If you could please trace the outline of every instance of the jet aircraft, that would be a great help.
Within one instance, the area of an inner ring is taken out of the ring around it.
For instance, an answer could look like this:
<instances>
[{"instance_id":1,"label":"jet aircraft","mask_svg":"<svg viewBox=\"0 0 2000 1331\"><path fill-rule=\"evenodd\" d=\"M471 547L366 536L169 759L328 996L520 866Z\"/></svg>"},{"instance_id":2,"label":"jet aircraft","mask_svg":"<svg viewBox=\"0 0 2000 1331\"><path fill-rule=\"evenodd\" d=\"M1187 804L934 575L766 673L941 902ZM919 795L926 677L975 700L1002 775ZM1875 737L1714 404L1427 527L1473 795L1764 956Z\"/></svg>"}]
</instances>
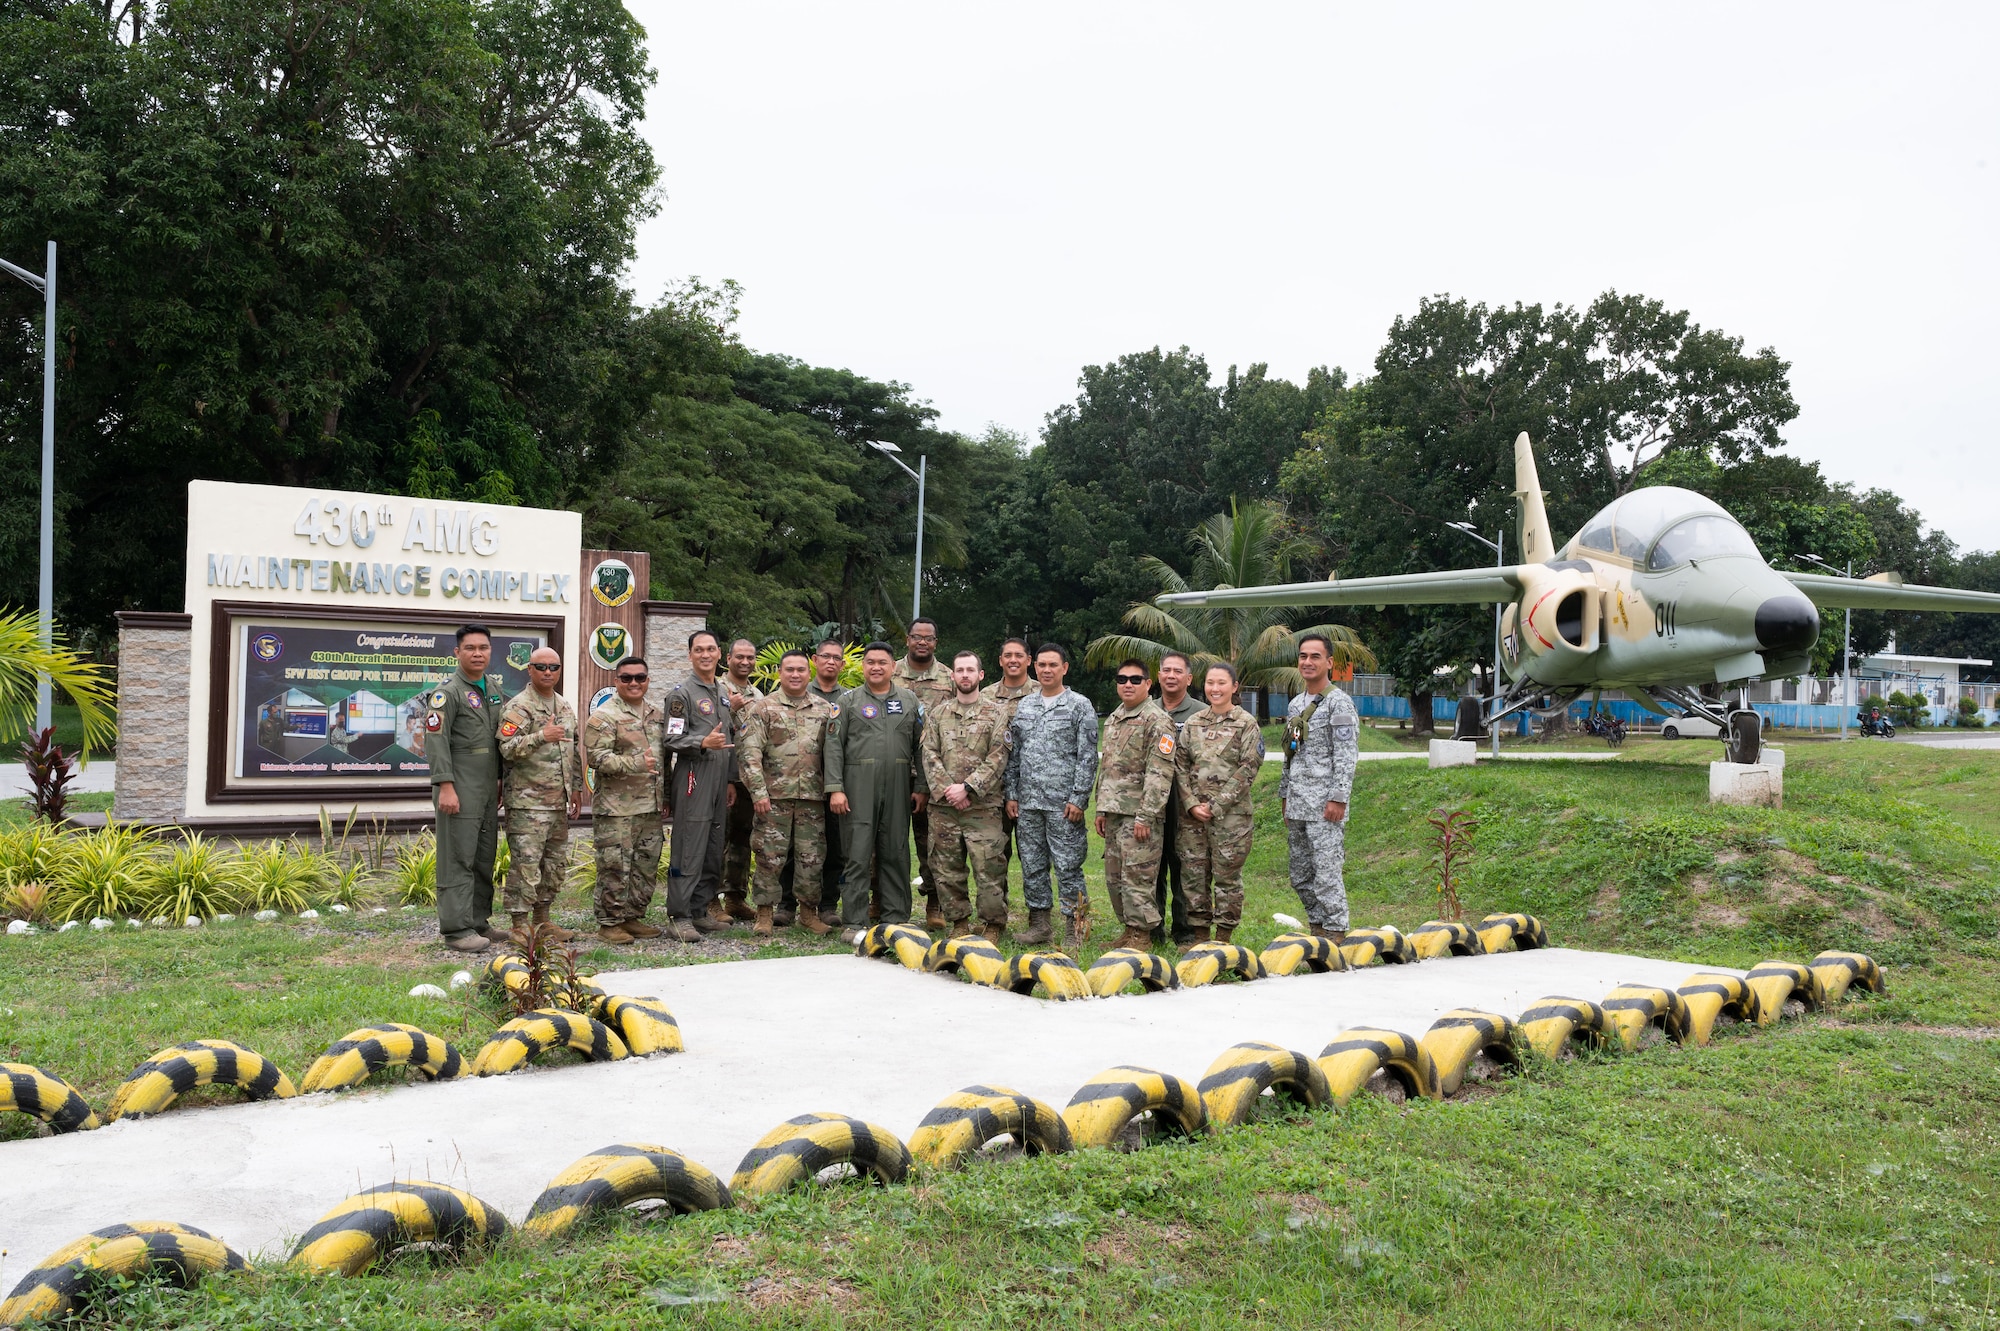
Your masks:
<instances>
[{"instance_id":1,"label":"jet aircraft","mask_svg":"<svg viewBox=\"0 0 2000 1331\"><path fill-rule=\"evenodd\" d=\"M1638 487L1605 507L1560 549L1553 542L1528 434L1515 440L1517 523L1524 563L1514 565L1168 594L1157 598L1161 605L1208 607L1464 604L1503 604L1500 653L1508 688L1480 708L1487 726L1525 710L1553 716L1586 691L1621 691L1658 714L1699 716L1723 727L1730 761L1755 762L1761 746L1761 720L1755 710L1705 698L1702 688L1793 676L1808 670L1823 609L1935 610L2000 614L2000 594L1909 585L1892 572L1861 579L1772 569L1742 526L1719 505L1699 493L1671 486Z\"/></svg>"}]
</instances>

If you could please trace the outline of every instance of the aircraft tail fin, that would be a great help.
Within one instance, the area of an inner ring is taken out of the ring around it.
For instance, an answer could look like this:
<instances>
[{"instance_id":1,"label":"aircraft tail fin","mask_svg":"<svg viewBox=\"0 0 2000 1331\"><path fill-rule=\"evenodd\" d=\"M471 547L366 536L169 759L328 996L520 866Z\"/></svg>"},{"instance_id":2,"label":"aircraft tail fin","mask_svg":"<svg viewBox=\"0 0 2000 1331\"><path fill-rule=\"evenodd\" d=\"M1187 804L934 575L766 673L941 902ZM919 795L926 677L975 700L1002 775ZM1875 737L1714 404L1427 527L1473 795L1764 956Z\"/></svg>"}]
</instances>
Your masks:
<instances>
[{"instance_id":1,"label":"aircraft tail fin","mask_svg":"<svg viewBox=\"0 0 2000 1331\"><path fill-rule=\"evenodd\" d=\"M1521 555L1523 563L1543 563L1556 558L1556 550L1544 505L1544 494L1539 485L1538 473L1529 436L1525 431L1518 435L1515 444L1516 497L1518 508L1517 528L1520 534Z\"/></svg>"}]
</instances>

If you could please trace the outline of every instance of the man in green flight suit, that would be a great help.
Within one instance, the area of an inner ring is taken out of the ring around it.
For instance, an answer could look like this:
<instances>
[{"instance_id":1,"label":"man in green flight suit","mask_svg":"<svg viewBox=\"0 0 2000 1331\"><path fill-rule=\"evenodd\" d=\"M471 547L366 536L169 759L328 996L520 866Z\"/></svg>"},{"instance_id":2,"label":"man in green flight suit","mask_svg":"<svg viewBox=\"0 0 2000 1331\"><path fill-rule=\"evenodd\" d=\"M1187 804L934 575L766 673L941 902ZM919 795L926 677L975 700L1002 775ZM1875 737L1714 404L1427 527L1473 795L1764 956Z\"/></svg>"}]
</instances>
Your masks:
<instances>
[{"instance_id":1,"label":"man in green flight suit","mask_svg":"<svg viewBox=\"0 0 2000 1331\"><path fill-rule=\"evenodd\" d=\"M924 810L928 790L921 762L922 705L915 693L892 684L895 654L886 642L870 642L863 655L864 683L843 695L837 713L827 728L823 751L824 788L829 797L829 810L844 819L841 907L844 941L855 942L867 927L871 867L881 903L883 923L906 923L910 912L910 825L912 813Z\"/></svg>"},{"instance_id":2,"label":"man in green flight suit","mask_svg":"<svg viewBox=\"0 0 2000 1331\"><path fill-rule=\"evenodd\" d=\"M437 854L437 909L441 934L450 949L477 953L508 937L488 924L494 897L493 873L497 844L501 765L497 737L502 697L488 691L486 676L492 645L490 629L471 623L456 630L457 673L426 696L425 749L434 794Z\"/></svg>"}]
</instances>

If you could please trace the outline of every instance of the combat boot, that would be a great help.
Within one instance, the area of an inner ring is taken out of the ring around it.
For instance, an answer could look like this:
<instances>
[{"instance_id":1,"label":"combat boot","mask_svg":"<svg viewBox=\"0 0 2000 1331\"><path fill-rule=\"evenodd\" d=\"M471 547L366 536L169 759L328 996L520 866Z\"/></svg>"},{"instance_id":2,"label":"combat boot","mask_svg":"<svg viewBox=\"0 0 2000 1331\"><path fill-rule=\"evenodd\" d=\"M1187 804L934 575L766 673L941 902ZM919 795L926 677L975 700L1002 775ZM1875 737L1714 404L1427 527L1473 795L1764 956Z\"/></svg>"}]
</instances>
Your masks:
<instances>
[{"instance_id":1,"label":"combat boot","mask_svg":"<svg viewBox=\"0 0 2000 1331\"><path fill-rule=\"evenodd\" d=\"M787 928L793 925L797 919L797 915L794 910L786 907L781 904L775 908L773 918L775 926L779 928Z\"/></svg>"},{"instance_id":2,"label":"combat boot","mask_svg":"<svg viewBox=\"0 0 2000 1331\"><path fill-rule=\"evenodd\" d=\"M1344 944L1345 930L1333 930L1323 926L1313 925L1311 931L1314 936L1329 939L1336 947Z\"/></svg>"},{"instance_id":3,"label":"combat boot","mask_svg":"<svg viewBox=\"0 0 2000 1331\"><path fill-rule=\"evenodd\" d=\"M823 935L833 932L836 926L828 923L816 908L805 906L802 902L797 921L815 935Z\"/></svg>"},{"instance_id":4,"label":"combat boot","mask_svg":"<svg viewBox=\"0 0 2000 1331\"><path fill-rule=\"evenodd\" d=\"M549 906L535 908L531 918L532 924L542 929L547 936L558 942L569 942L577 937L576 933L551 922Z\"/></svg>"},{"instance_id":5,"label":"combat boot","mask_svg":"<svg viewBox=\"0 0 2000 1331\"><path fill-rule=\"evenodd\" d=\"M474 953L485 951L493 945L482 933L472 933L447 942L446 946L452 950L463 952Z\"/></svg>"},{"instance_id":6,"label":"combat boot","mask_svg":"<svg viewBox=\"0 0 2000 1331\"><path fill-rule=\"evenodd\" d=\"M768 937L772 935L775 926L774 915L774 907L766 905L755 908L752 934L762 937Z\"/></svg>"},{"instance_id":7,"label":"combat boot","mask_svg":"<svg viewBox=\"0 0 2000 1331\"><path fill-rule=\"evenodd\" d=\"M934 895L926 895L925 928L934 934L948 926L942 912L938 898Z\"/></svg>"},{"instance_id":8,"label":"combat boot","mask_svg":"<svg viewBox=\"0 0 2000 1331\"><path fill-rule=\"evenodd\" d=\"M981 932L985 940L997 947L1001 941L1004 926L1004 922L986 922L983 926Z\"/></svg>"},{"instance_id":9,"label":"combat boot","mask_svg":"<svg viewBox=\"0 0 2000 1331\"><path fill-rule=\"evenodd\" d=\"M969 919L961 919L949 922L947 937L956 938L968 934L971 930Z\"/></svg>"},{"instance_id":10,"label":"combat boot","mask_svg":"<svg viewBox=\"0 0 2000 1331\"><path fill-rule=\"evenodd\" d=\"M1030 908L1028 927L1016 934L1015 940L1018 944L1027 945L1047 944L1051 939L1051 911L1047 908Z\"/></svg>"},{"instance_id":11,"label":"combat boot","mask_svg":"<svg viewBox=\"0 0 2000 1331\"><path fill-rule=\"evenodd\" d=\"M508 932L497 929L488 924L477 931L491 943L506 943L511 941L511 936Z\"/></svg>"},{"instance_id":12,"label":"combat boot","mask_svg":"<svg viewBox=\"0 0 2000 1331\"><path fill-rule=\"evenodd\" d=\"M698 943L703 941L703 935L696 930L691 920L684 918L670 919L667 935L682 943Z\"/></svg>"},{"instance_id":13,"label":"combat boot","mask_svg":"<svg viewBox=\"0 0 2000 1331\"><path fill-rule=\"evenodd\" d=\"M627 933L636 939L652 938L661 936L663 931L646 923L639 918L625 920L620 927Z\"/></svg>"},{"instance_id":14,"label":"combat boot","mask_svg":"<svg viewBox=\"0 0 2000 1331\"><path fill-rule=\"evenodd\" d=\"M525 938L529 929L530 918L527 912L510 912L511 937L515 939Z\"/></svg>"},{"instance_id":15,"label":"combat boot","mask_svg":"<svg viewBox=\"0 0 2000 1331\"><path fill-rule=\"evenodd\" d=\"M732 925L720 898L711 901L706 912L693 918L692 922L695 928L704 934L729 929Z\"/></svg>"},{"instance_id":16,"label":"combat boot","mask_svg":"<svg viewBox=\"0 0 2000 1331\"><path fill-rule=\"evenodd\" d=\"M1224 944L1230 944L1234 926L1217 926L1213 933L1213 941Z\"/></svg>"},{"instance_id":17,"label":"combat boot","mask_svg":"<svg viewBox=\"0 0 2000 1331\"><path fill-rule=\"evenodd\" d=\"M749 905L743 893L734 890L724 892L721 902L721 911L727 920L740 921L755 921L758 917L758 911Z\"/></svg>"},{"instance_id":18,"label":"combat boot","mask_svg":"<svg viewBox=\"0 0 2000 1331\"><path fill-rule=\"evenodd\" d=\"M619 925L609 925L598 928L597 936L600 940L617 945L629 945L634 942L634 937Z\"/></svg>"},{"instance_id":19,"label":"combat boot","mask_svg":"<svg viewBox=\"0 0 2000 1331\"><path fill-rule=\"evenodd\" d=\"M1130 949L1142 952L1150 952L1152 945L1151 931L1143 926L1126 926L1112 949Z\"/></svg>"},{"instance_id":20,"label":"combat boot","mask_svg":"<svg viewBox=\"0 0 2000 1331\"><path fill-rule=\"evenodd\" d=\"M1190 931L1189 936L1180 946L1183 951L1196 945L1210 941L1210 929L1206 926L1195 926Z\"/></svg>"}]
</instances>

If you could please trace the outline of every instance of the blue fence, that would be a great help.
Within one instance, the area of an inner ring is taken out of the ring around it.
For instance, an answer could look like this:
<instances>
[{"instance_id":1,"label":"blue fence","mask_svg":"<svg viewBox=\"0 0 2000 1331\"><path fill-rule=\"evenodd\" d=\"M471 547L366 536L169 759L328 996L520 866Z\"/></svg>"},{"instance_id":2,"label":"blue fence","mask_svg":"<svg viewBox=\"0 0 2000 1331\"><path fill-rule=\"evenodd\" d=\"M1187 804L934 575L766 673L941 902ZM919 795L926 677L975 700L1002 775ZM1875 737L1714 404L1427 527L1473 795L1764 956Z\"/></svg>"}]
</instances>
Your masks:
<instances>
[{"instance_id":1,"label":"blue fence","mask_svg":"<svg viewBox=\"0 0 2000 1331\"><path fill-rule=\"evenodd\" d=\"M1855 710L1829 704L1781 703L1755 703L1751 706L1764 717L1766 726L1802 730L1838 731L1844 714L1850 727L1855 723ZM1374 695L1353 698L1358 711L1364 717L1397 720L1409 720L1412 711L1408 697ZM1603 700L1598 706L1629 726L1659 727L1664 718L1625 698ZM1456 719L1458 700L1440 696L1433 699L1433 718L1443 729ZM1579 721L1590 712L1590 703L1579 701L1568 709L1572 721ZM1947 709L1933 707L1933 725L1943 722ZM1520 733L1527 733L1525 717Z\"/></svg>"}]
</instances>

